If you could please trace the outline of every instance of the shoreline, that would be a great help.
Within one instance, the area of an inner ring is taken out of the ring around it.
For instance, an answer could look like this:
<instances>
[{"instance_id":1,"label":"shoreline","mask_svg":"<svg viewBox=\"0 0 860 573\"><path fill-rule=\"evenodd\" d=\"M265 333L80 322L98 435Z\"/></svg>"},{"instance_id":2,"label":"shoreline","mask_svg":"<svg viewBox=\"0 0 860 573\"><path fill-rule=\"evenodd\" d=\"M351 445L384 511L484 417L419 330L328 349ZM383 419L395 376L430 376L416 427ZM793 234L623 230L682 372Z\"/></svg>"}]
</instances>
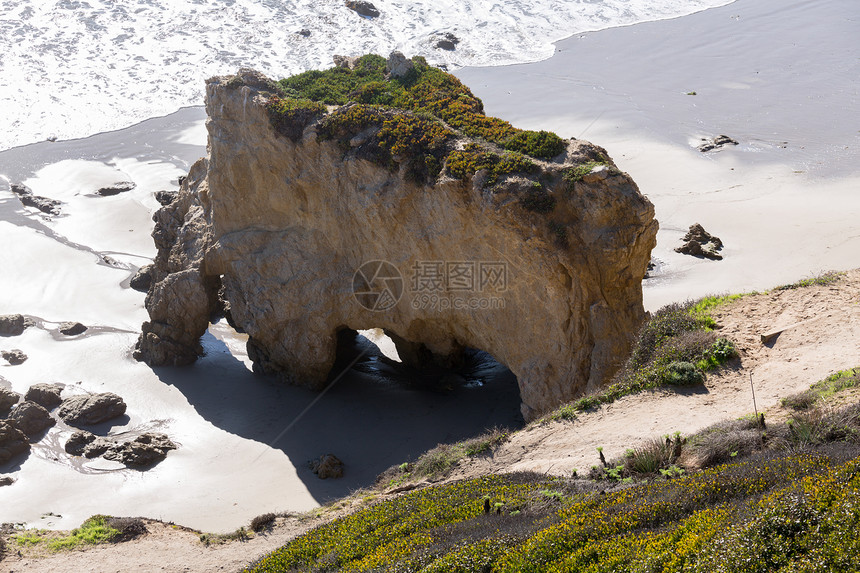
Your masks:
<instances>
[{"instance_id":1,"label":"shoreline","mask_svg":"<svg viewBox=\"0 0 860 573\"><path fill-rule=\"evenodd\" d=\"M859 267L860 236L853 236L860 211L860 172L796 174L792 161L807 161L810 152L799 145L761 147L763 125L754 122L761 108L710 95L709 91L754 93L758 87L720 87L734 60L715 70L711 83L697 75L697 52L687 53L688 61L674 61L670 75L647 49L635 50L636 41L655 46L664 36L676 45L701 45L696 26L726 27L729 14L740 11L743 21L781 5L777 0L739 0L726 6L672 19L607 29L561 40L555 56L537 63L455 71L484 102L488 111L523 128L546 129L586 138L602 146L654 202L661 228L655 255L664 266L644 287L647 308L710 293L768 288L835 265L837 271ZM374 469L401 461L440 442L462 439L484 422L467 419L479 410L488 424L512 419L504 399L511 388L490 389L466 404L462 395L439 399L409 395L370 377L359 377L327 397L299 434L286 437L285 444L269 445L287 420L315 397L300 389L280 388L269 379L251 376L241 348L230 347L230 338L206 337L207 357L189 370L153 370L127 358L134 332L108 334L73 343L55 341L47 331L37 329L1 343L24 348L32 360L21 366L0 368L0 372L18 392L35 382L60 381L90 391L117 391L129 401L132 427L158 419L182 444L151 474L111 472L80 476L50 458L57 453L47 448L32 454L14 474L20 481L0 489L0 521L25 521L34 526L69 529L94 513L144 514L209 531L226 532L269 510L311 508L373 478ZM203 148L188 142L200 132L202 108L194 106L117 131L61 142L40 142L0 152L0 172L16 183L49 166L63 165L36 178L33 191L67 201L66 215L52 222L23 211L0 183L0 230L11 246L0 255L0 265L24 271L16 280L0 281L0 314L20 312L53 321L76 320L135 331L145 317L142 294L118 287L155 248L148 236L153 191L170 187ZM723 262L701 261L672 252L687 226L697 221L726 242ZM324 483L311 475L304 462L330 451L358 469L346 483ZM117 172L132 176L139 186L132 194L94 200L85 190ZM110 250L126 267L92 269L97 255L53 243L47 232L51 230L100 254L108 251L100 236L123 245ZM716 135L723 125L729 135L745 134L739 147L701 155L690 143L699 134ZM336 428L357 428L369 417L380 422L378 429L356 437ZM629 71L639 78L658 78L635 93L623 89ZM845 61L825 61L810 79L832 76ZM611 67L603 59L609 55L632 57L624 69ZM837 108L841 119L860 116L856 102ZM825 136L805 123L795 142ZM845 94L858 87L857 78L836 77ZM768 93L784 91L787 74L765 86ZM802 22L811 32L823 33L827 19ZM828 0L828 5L858 12L848 0ZM70 430L59 427L48 434L58 443ZM115 491L117 499L92 501L103 491ZM711 44L734 52L736 39ZM762 36L754 45L779 42L780 36ZM860 157L856 146L838 161ZM793 262L779 261L783 251L793 254ZM709 116L700 125L697 113ZM782 23L792 31L795 21Z\"/></svg>"}]
</instances>

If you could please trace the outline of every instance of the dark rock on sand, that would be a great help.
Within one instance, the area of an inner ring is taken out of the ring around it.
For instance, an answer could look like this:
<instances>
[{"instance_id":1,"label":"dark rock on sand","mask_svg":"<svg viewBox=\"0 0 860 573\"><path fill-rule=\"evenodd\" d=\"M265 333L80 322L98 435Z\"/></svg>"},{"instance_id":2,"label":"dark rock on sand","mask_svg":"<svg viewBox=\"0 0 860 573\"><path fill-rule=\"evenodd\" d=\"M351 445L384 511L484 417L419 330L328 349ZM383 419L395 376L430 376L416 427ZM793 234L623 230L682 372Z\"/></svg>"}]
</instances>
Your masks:
<instances>
[{"instance_id":1,"label":"dark rock on sand","mask_svg":"<svg viewBox=\"0 0 860 573\"><path fill-rule=\"evenodd\" d=\"M308 37L311 35L311 31L307 29L303 29L299 31L298 34L304 37Z\"/></svg>"},{"instance_id":2,"label":"dark rock on sand","mask_svg":"<svg viewBox=\"0 0 860 573\"><path fill-rule=\"evenodd\" d=\"M19 429L14 421L8 420L0 420L0 464L5 463L14 458L29 451L30 447L29 441L25 433Z\"/></svg>"},{"instance_id":3,"label":"dark rock on sand","mask_svg":"<svg viewBox=\"0 0 860 573\"><path fill-rule=\"evenodd\" d=\"M11 190L24 205L34 207L47 214L59 215L60 211L59 207L62 203L58 201L43 197L34 195L28 187L22 184L11 184Z\"/></svg>"},{"instance_id":4,"label":"dark rock on sand","mask_svg":"<svg viewBox=\"0 0 860 573\"><path fill-rule=\"evenodd\" d=\"M0 478L0 487L12 485L15 481L15 479L11 477L7 476L3 476L1 477Z\"/></svg>"},{"instance_id":5,"label":"dark rock on sand","mask_svg":"<svg viewBox=\"0 0 860 573\"><path fill-rule=\"evenodd\" d=\"M0 316L0 336L17 336L22 334L28 327L33 325L34 322L20 314L13 314Z\"/></svg>"},{"instance_id":6,"label":"dark rock on sand","mask_svg":"<svg viewBox=\"0 0 860 573\"><path fill-rule=\"evenodd\" d=\"M343 475L344 463L332 454L326 454L318 460L314 460L309 464L312 470L320 479L337 478L341 478Z\"/></svg>"},{"instance_id":7,"label":"dark rock on sand","mask_svg":"<svg viewBox=\"0 0 860 573\"><path fill-rule=\"evenodd\" d=\"M380 14L379 10L370 2L363 0L346 0L345 6L350 9L365 17L374 18L379 16Z\"/></svg>"},{"instance_id":8,"label":"dark rock on sand","mask_svg":"<svg viewBox=\"0 0 860 573\"><path fill-rule=\"evenodd\" d=\"M150 466L162 461L170 450L176 449L176 445L164 434L152 433L145 433L130 441L112 447L102 456L106 459L120 462L130 467L140 468Z\"/></svg>"},{"instance_id":9,"label":"dark rock on sand","mask_svg":"<svg viewBox=\"0 0 860 573\"><path fill-rule=\"evenodd\" d=\"M35 403L49 410L54 408L59 405L62 401L61 395L62 387L58 384L38 383L31 386L25 394L25 400Z\"/></svg>"},{"instance_id":10,"label":"dark rock on sand","mask_svg":"<svg viewBox=\"0 0 860 573\"><path fill-rule=\"evenodd\" d=\"M449 32L446 32L439 37L436 42L435 45L436 48L450 51L455 50L456 46L460 41L455 35Z\"/></svg>"},{"instance_id":11,"label":"dark rock on sand","mask_svg":"<svg viewBox=\"0 0 860 573\"><path fill-rule=\"evenodd\" d=\"M32 436L37 434L54 425L56 421L45 408L33 402L25 401L13 408L7 419L13 420L18 428L28 436Z\"/></svg>"},{"instance_id":12,"label":"dark rock on sand","mask_svg":"<svg viewBox=\"0 0 860 573\"><path fill-rule=\"evenodd\" d=\"M135 182L125 181L123 182L118 182L111 186L101 188L96 191L96 194L103 196L112 196L124 192L132 191L136 186Z\"/></svg>"},{"instance_id":13,"label":"dark rock on sand","mask_svg":"<svg viewBox=\"0 0 860 573\"><path fill-rule=\"evenodd\" d=\"M26 361L28 357L21 350L17 349L6 351L0 351L0 357L6 360L9 364L13 365L17 365L21 364Z\"/></svg>"},{"instance_id":14,"label":"dark rock on sand","mask_svg":"<svg viewBox=\"0 0 860 573\"><path fill-rule=\"evenodd\" d=\"M19 395L10 389L4 387L0 387L0 418L5 418L5 416L9 411L18 401L20 397Z\"/></svg>"},{"instance_id":15,"label":"dark rock on sand","mask_svg":"<svg viewBox=\"0 0 860 573\"><path fill-rule=\"evenodd\" d=\"M87 447L96 440L96 436L88 431L80 430L73 433L64 446L65 451L70 454L76 456L83 456Z\"/></svg>"},{"instance_id":16,"label":"dark rock on sand","mask_svg":"<svg viewBox=\"0 0 860 573\"><path fill-rule=\"evenodd\" d=\"M152 265L145 265L138 270L129 283L131 288L137 291L145 293L149 290L152 280L153 269Z\"/></svg>"},{"instance_id":17,"label":"dark rock on sand","mask_svg":"<svg viewBox=\"0 0 860 573\"><path fill-rule=\"evenodd\" d=\"M178 196L178 192L176 191L161 190L156 192L155 195L156 200L163 206L171 204Z\"/></svg>"},{"instance_id":18,"label":"dark rock on sand","mask_svg":"<svg viewBox=\"0 0 860 573\"><path fill-rule=\"evenodd\" d=\"M726 135L720 135L711 140L703 139L704 143L698 146L698 150L703 153L706 152L724 147L726 145L738 145L739 142Z\"/></svg>"},{"instance_id":19,"label":"dark rock on sand","mask_svg":"<svg viewBox=\"0 0 860 573\"><path fill-rule=\"evenodd\" d=\"M73 426L84 425L93 425L113 419L123 415L126 411L127 406L121 397L112 393L102 393L100 394L74 396L66 399L61 403L58 416L68 424Z\"/></svg>"},{"instance_id":20,"label":"dark rock on sand","mask_svg":"<svg viewBox=\"0 0 860 573\"><path fill-rule=\"evenodd\" d=\"M69 336L75 336L81 334L87 330L88 328L81 323L77 322L64 322L59 325L59 332L64 335Z\"/></svg>"},{"instance_id":21,"label":"dark rock on sand","mask_svg":"<svg viewBox=\"0 0 860 573\"><path fill-rule=\"evenodd\" d=\"M705 258L713 260L722 260L723 257L717 252L723 248L723 243L719 238L708 233L699 223L692 225L686 235L683 237L684 245L675 249L676 252L701 258Z\"/></svg>"}]
</instances>

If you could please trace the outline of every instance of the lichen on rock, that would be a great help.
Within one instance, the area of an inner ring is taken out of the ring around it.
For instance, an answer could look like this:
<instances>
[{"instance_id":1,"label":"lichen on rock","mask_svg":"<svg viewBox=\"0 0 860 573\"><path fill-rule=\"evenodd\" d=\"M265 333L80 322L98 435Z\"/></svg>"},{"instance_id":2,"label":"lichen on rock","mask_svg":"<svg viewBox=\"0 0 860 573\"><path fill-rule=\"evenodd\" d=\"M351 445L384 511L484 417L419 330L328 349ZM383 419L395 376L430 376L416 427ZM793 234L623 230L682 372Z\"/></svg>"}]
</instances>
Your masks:
<instances>
[{"instance_id":1,"label":"lichen on rock","mask_svg":"<svg viewBox=\"0 0 860 573\"><path fill-rule=\"evenodd\" d=\"M654 209L629 177L615 168L605 150L581 140L565 140L547 132L524 132L501 120L484 116L481 101L456 79L413 57L413 69L400 78L385 77L386 59L367 55L332 71L301 74L280 82L278 94L269 79L247 69L232 77L211 78L206 87L210 155L193 166L176 199L156 213L154 237L158 250L146 303L150 317L139 340L136 356L152 365L187 365L202 353L199 341L214 314L229 309L230 322L249 335L248 352L258 371L278 373L293 383L321 389L334 362L339 331L380 327L392 336L402 357L430 357L444 363L468 347L487 351L517 375L526 420L607 381L620 365L643 318L641 283L657 236ZM280 128L271 103L289 99L327 105L293 118L288 131ZM572 183L564 175L585 163L591 166Z\"/></svg>"}]
</instances>

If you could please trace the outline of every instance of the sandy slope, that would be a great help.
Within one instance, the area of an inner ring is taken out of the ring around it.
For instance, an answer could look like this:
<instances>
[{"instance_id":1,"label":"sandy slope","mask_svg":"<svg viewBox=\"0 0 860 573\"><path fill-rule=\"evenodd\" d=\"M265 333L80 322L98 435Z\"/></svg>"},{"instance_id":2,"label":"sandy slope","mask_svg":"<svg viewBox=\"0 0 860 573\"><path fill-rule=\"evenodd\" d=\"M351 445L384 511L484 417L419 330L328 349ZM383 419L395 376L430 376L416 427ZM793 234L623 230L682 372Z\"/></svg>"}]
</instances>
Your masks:
<instances>
[{"instance_id":1,"label":"sandy slope","mask_svg":"<svg viewBox=\"0 0 860 573\"><path fill-rule=\"evenodd\" d=\"M800 391L832 372L860 365L860 269L848 272L837 284L749 295L726 305L714 313L722 335L736 341L741 352L740 362L724 372L709 376L703 389L686 392L659 391L630 396L573 420L534 425L520 432L490 456L465 460L451 479L501 472L524 470L566 475L574 468L585 470L597 462L596 446L602 446L609 460L644 440L678 431L686 435L720 420L745 415L753 410L749 378L752 372L758 410L778 409L779 398ZM12 554L3 561L0 570L20 572L79 571L107 572L120 571L233 571L280 545L326 517L301 520L297 518L282 519L274 530L245 542L233 542L205 547L195 533L154 522L149 524L150 534L131 542L48 556ZM797 324L803 323L784 331L772 344L761 344L760 335L764 332Z\"/></svg>"}]
</instances>

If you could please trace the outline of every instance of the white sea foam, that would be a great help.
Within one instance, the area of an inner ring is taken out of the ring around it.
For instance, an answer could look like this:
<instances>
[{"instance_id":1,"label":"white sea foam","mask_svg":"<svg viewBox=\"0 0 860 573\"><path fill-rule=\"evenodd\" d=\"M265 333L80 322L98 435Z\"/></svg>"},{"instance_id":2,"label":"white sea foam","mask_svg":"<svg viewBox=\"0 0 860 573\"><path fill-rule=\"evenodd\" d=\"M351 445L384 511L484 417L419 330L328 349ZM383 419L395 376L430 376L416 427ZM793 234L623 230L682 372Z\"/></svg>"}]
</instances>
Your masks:
<instances>
[{"instance_id":1,"label":"white sea foam","mask_svg":"<svg viewBox=\"0 0 860 573\"><path fill-rule=\"evenodd\" d=\"M452 66L505 64L543 59L553 55L552 42L579 32L679 16L729 3L733 0L508 0L492 2L469 0L374 0L382 15L371 21L346 8L342 0L97 0L0 0L0 108L0 150L56 136L62 140L129 125L145 118L166 114L184 106L201 104L205 77L235 72L240 66L250 66L276 77L330 65L333 54L383 53L398 49L409 55L422 54L432 62ZM451 32L461 40L455 51L448 52L434 47L435 40L441 32Z\"/></svg>"}]
</instances>

